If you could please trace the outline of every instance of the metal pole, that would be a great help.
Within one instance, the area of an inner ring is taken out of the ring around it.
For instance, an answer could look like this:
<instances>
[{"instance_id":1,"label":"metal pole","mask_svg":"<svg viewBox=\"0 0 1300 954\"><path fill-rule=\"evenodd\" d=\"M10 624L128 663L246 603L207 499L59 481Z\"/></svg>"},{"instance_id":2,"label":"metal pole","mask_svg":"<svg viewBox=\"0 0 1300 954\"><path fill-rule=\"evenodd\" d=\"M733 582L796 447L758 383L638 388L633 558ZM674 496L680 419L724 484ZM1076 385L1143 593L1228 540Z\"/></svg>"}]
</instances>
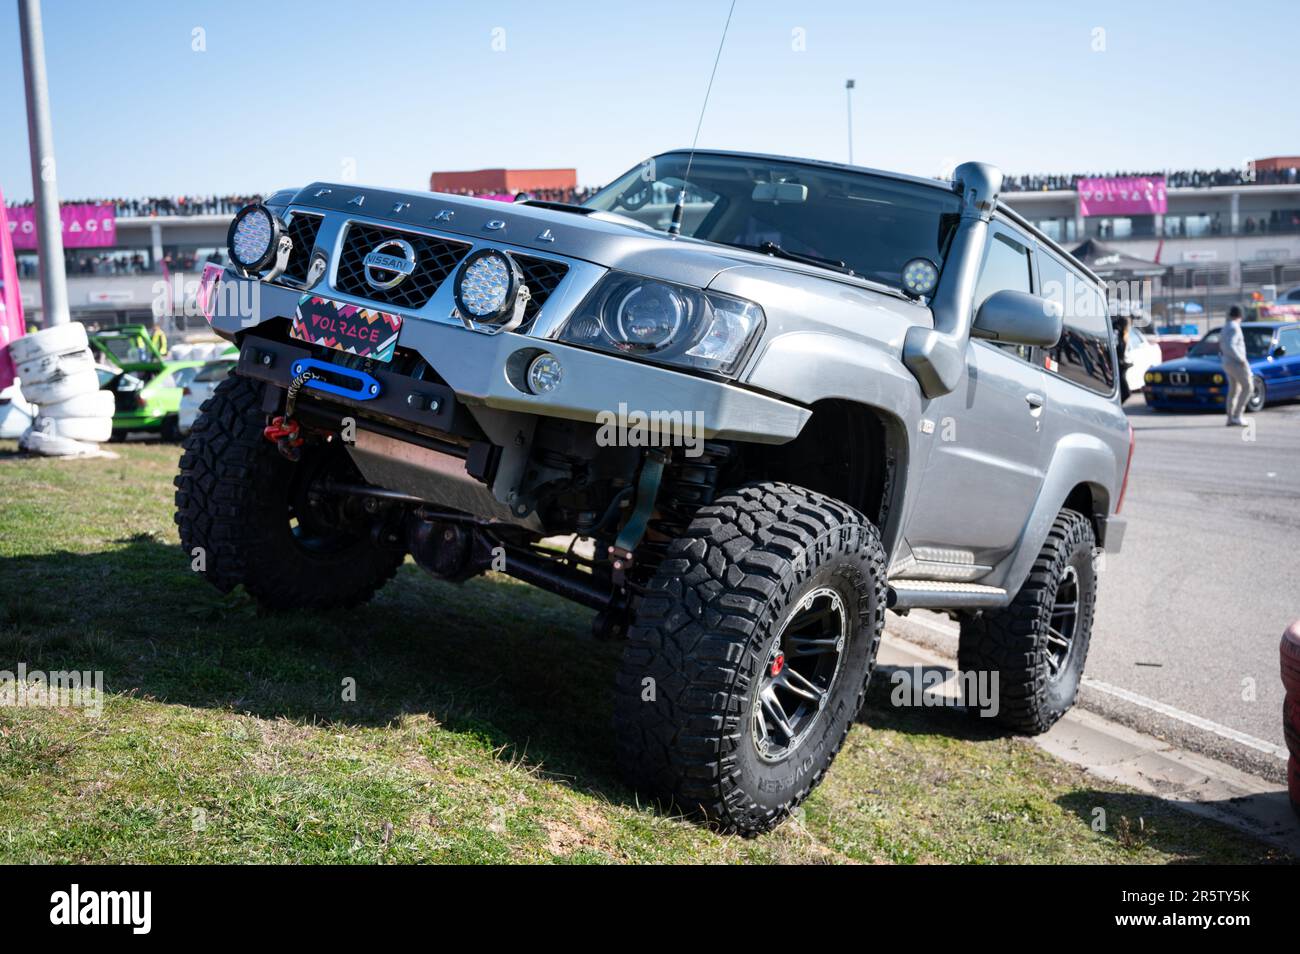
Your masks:
<instances>
[{"instance_id":1,"label":"metal pole","mask_svg":"<svg viewBox=\"0 0 1300 954\"><path fill-rule=\"evenodd\" d=\"M30 156L36 210L42 307L45 327L70 322L53 142L45 61L40 0L18 0L18 6L29 136Z\"/></svg>"},{"instance_id":2,"label":"metal pole","mask_svg":"<svg viewBox=\"0 0 1300 954\"><path fill-rule=\"evenodd\" d=\"M847 114L848 146L848 161L851 166L853 163L853 144L852 121L851 91L855 86L855 80L847 78L845 86L846 90Z\"/></svg>"}]
</instances>

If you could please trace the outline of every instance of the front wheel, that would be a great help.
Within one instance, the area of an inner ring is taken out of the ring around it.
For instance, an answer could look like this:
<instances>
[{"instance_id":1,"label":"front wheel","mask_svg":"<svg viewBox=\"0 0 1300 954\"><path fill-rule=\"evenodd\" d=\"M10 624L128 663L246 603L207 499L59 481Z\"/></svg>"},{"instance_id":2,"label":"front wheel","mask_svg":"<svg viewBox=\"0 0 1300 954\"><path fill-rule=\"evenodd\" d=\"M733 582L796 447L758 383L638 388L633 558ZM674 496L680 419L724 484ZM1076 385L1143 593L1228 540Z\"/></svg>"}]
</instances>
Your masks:
<instances>
[{"instance_id":1,"label":"front wheel","mask_svg":"<svg viewBox=\"0 0 1300 954\"><path fill-rule=\"evenodd\" d=\"M774 828L818 784L841 746L861 706L884 628L886 560L877 529L852 508L826 496L783 483L759 483L740 487L698 511L683 536L673 542L638 604L618 678L615 725L621 766L638 790L671 806L703 815L723 831L754 834Z\"/></svg>"},{"instance_id":2,"label":"front wheel","mask_svg":"<svg viewBox=\"0 0 1300 954\"><path fill-rule=\"evenodd\" d=\"M319 489L335 474L351 479L346 451L334 444L303 447L301 460L290 462L262 435L266 417L260 408L260 386L246 378L232 377L222 381L203 408L186 439L175 484L176 520L184 550L207 580L223 593L241 584L265 609L327 609L353 606L369 599L398 570L405 553L379 545L367 531L364 519L351 519L346 506Z\"/></svg>"},{"instance_id":3,"label":"front wheel","mask_svg":"<svg viewBox=\"0 0 1300 954\"><path fill-rule=\"evenodd\" d=\"M1074 510L1060 511L1027 579L1008 607L962 619L958 657L960 671L989 681L988 692L979 691L980 700L988 699L980 713L1015 731L1031 734L1044 733L1075 703L1088 651L1096 594L1094 558L1095 536L1089 519Z\"/></svg>"}]
</instances>

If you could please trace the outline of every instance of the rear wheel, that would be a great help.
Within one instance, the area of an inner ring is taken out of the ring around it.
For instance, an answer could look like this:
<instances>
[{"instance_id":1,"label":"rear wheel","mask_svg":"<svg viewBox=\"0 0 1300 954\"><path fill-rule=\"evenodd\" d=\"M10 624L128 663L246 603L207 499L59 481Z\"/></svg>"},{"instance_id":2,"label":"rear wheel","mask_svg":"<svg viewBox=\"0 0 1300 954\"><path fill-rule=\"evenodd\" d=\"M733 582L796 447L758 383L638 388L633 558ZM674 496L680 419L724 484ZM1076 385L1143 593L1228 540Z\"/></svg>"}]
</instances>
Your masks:
<instances>
[{"instance_id":1,"label":"rear wheel","mask_svg":"<svg viewBox=\"0 0 1300 954\"><path fill-rule=\"evenodd\" d=\"M1091 523L1079 512L1064 509L1057 517L1025 583L1008 607L962 620L959 648L959 667L963 672L998 680L978 696L992 700L983 711L1008 728L1033 735L1046 731L1072 706L1076 698L1088 651L1095 602L1096 580L1093 559L1095 540Z\"/></svg>"},{"instance_id":2,"label":"rear wheel","mask_svg":"<svg viewBox=\"0 0 1300 954\"><path fill-rule=\"evenodd\" d=\"M266 417L260 409L260 387L247 379L233 376L219 385L190 430L175 481L176 519L184 547L208 581L225 593L240 584L266 608L279 609L348 607L366 601L397 571L405 552L377 544L363 519L349 520L345 508L318 490L324 480L337 474L349 477L347 452L336 444L307 446L298 462L288 461L262 434Z\"/></svg>"},{"instance_id":3,"label":"rear wheel","mask_svg":"<svg viewBox=\"0 0 1300 954\"><path fill-rule=\"evenodd\" d=\"M884 626L885 558L877 531L862 515L836 500L788 484L762 483L739 488L698 511L683 536L672 542L637 608L618 678L616 729L621 767L639 791L672 806L703 815L725 831L753 834L773 828L818 784L838 751L862 703Z\"/></svg>"}]
</instances>

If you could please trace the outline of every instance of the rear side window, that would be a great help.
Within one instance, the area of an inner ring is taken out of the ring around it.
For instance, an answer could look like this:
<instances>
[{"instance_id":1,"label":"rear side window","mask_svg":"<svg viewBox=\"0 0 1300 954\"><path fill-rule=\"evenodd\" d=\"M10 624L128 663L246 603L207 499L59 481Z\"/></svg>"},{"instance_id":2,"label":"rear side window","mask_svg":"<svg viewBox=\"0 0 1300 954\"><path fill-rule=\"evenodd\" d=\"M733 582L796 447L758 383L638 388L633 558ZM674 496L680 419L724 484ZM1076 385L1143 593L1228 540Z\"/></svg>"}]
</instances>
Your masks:
<instances>
[{"instance_id":1,"label":"rear side window","mask_svg":"<svg viewBox=\"0 0 1300 954\"><path fill-rule=\"evenodd\" d=\"M1047 352L1046 367L1052 372L1100 393L1108 394L1113 390L1116 377L1110 341L1110 325L1108 305L1104 294L1092 283L1078 276L1057 259L1045 252L1040 255L1039 265L1043 296L1060 304L1064 315L1064 327L1060 342Z\"/></svg>"}]
</instances>

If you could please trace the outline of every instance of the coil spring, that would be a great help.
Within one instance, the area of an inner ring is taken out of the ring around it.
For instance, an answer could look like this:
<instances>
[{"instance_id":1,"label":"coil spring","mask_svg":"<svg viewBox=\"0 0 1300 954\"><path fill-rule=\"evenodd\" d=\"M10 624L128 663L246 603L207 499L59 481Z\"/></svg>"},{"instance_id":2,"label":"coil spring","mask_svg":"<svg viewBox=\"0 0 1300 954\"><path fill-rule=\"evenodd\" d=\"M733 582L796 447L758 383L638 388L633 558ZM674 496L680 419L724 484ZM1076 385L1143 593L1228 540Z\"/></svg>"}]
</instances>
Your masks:
<instances>
[{"instance_id":1,"label":"coil spring","mask_svg":"<svg viewBox=\"0 0 1300 954\"><path fill-rule=\"evenodd\" d=\"M706 442L700 456L688 457L676 452L665 470L658 497L655 516L649 521L646 536L637 548L635 582L643 586L648 581L664 558L670 542L683 535L697 510L711 503L717 494L719 481L733 453L731 445L719 442Z\"/></svg>"}]
</instances>

